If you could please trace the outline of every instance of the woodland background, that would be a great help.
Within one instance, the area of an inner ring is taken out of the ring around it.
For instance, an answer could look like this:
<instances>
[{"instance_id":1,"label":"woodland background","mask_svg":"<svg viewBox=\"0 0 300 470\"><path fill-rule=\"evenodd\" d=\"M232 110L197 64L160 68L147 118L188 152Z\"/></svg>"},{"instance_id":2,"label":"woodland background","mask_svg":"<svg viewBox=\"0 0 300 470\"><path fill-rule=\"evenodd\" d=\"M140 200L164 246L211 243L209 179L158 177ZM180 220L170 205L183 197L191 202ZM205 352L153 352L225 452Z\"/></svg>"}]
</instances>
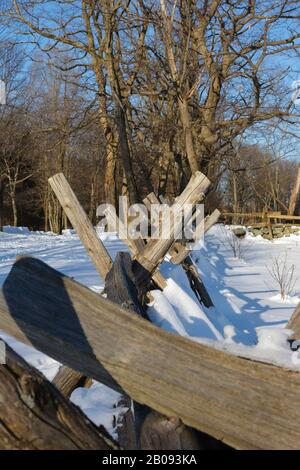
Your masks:
<instances>
[{"instance_id":1,"label":"woodland background","mask_svg":"<svg viewBox=\"0 0 300 470\"><path fill-rule=\"evenodd\" d=\"M92 221L96 224L96 208L100 203L109 202L117 205L118 195L128 195L131 203L140 202L150 191L171 198L180 193L193 172L200 169L212 180L212 188L206 200L206 212L216 209L238 212L273 210L287 212L291 190L296 178L299 161L299 108L294 80L298 78L300 42L300 3L294 0L245 0L241 1L209 0L126 0L35 0L2 0L0 6L0 79L5 80L7 91L7 105L0 105L0 224L24 225L34 229L52 230L57 233L67 226L67 222L47 182L48 177L63 170Z\"/></svg>"}]
</instances>

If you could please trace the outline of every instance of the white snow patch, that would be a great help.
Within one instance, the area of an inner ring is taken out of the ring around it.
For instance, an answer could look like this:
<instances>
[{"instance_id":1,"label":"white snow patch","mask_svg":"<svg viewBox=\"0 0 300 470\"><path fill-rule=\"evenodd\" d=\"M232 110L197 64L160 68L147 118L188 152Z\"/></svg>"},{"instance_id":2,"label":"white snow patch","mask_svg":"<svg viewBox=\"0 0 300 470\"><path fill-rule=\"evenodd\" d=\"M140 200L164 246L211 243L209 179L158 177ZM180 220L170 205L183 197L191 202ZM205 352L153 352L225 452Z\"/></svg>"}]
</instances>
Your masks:
<instances>
[{"instance_id":1,"label":"white snow patch","mask_svg":"<svg viewBox=\"0 0 300 470\"><path fill-rule=\"evenodd\" d=\"M86 414L91 421L98 426L103 425L108 432L116 439L117 435L116 429L118 420L123 413L128 409L117 405L122 395L112 390L104 385L94 381L90 388L77 388L72 394L70 398L73 403L80 407L82 411Z\"/></svg>"},{"instance_id":2,"label":"white snow patch","mask_svg":"<svg viewBox=\"0 0 300 470\"><path fill-rule=\"evenodd\" d=\"M279 303L286 304L290 304L294 306L298 306L296 305L300 302L300 298L298 296L294 296L286 295L284 299L282 298L280 294L273 295L275 296L270 297L270 300Z\"/></svg>"}]
</instances>

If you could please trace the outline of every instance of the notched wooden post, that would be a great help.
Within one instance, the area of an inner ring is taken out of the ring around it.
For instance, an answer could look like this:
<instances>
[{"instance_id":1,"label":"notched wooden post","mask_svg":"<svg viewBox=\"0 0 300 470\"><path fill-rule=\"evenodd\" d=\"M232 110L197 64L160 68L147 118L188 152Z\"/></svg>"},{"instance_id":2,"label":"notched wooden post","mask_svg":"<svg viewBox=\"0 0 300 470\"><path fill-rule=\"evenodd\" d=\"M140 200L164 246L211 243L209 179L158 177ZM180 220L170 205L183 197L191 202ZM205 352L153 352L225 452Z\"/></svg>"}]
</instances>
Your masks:
<instances>
[{"instance_id":1,"label":"notched wooden post","mask_svg":"<svg viewBox=\"0 0 300 470\"><path fill-rule=\"evenodd\" d=\"M120 219L117 219L116 214L114 210L112 210L108 207L105 212L106 217L112 225L112 226L117 227L119 236L128 246L133 257L139 255L137 254L145 248L145 243L142 237L137 235L137 238L131 238L128 233L125 226ZM166 279L164 277L158 269L152 274L152 278L156 285L162 290L166 287L167 283Z\"/></svg>"},{"instance_id":2,"label":"notched wooden post","mask_svg":"<svg viewBox=\"0 0 300 470\"><path fill-rule=\"evenodd\" d=\"M92 380L78 372L66 366L61 366L58 372L54 378L52 382L60 391L65 397L70 397L73 391L79 387L89 388L92 384Z\"/></svg>"},{"instance_id":3,"label":"notched wooden post","mask_svg":"<svg viewBox=\"0 0 300 470\"><path fill-rule=\"evenodd\" d=\"M123 394L119 404L128 408L117 429L119 438L118 443L125 449L135 449L137 448L159 450L170 449L185 450L190 449L199 449L200 444L197 438L197 432L186 426L177 418L171 419L144 406L132 401L129 396ZM107 298L142 317L147 318L146 308L140 300L143 296L143 293L139 291L132 268L132 261L130 255L126 253L119 252L116 257L112 267L106 278L106 285L105 290L107 294ZM132 407L134 410L134 416L132 412ZM156 438L152 441L155 434Z\"/></svg>"},{"instance_id":4,"label":"notched wooden post","mask_svg":"<svg viewBox=\"0 0 300 470\"><path fill-rule=\"evenodd\" d=\"M184 206L189 204L193 205L202 201L205 196L205 194L210 184L210 182L207 177L200 172L196 172L192 177L184 190L174 201L176 205L174 210L172 219L170 224L168 222L168 227L163 226L162 229L163 233L169 233L168 237L153 236L142 251L135 256L135 269L137 277L139 283L143 283L156 269L163 259L166 254L174 243L178 234L178 232L182 226L182 219L178 216L183 213Z\"/></svg>"},{"instance_id":5,"label":"notched wooden post","mask_svg":"<svg viewBox=\"0 0 300 470\"><path fill-rule=\"evenodd\" d=\"M175 264L179 264L183 262L187 256L191 253L191 250L187 247L180 243L178 243L174 245L174 248L173 253L170 260L170 261ZM204 234L208 232L211 227L217 222L219 218L221 213L218 209L215 209L212 214L207 216L204 221Z\"/></svg>"}]
</instances>

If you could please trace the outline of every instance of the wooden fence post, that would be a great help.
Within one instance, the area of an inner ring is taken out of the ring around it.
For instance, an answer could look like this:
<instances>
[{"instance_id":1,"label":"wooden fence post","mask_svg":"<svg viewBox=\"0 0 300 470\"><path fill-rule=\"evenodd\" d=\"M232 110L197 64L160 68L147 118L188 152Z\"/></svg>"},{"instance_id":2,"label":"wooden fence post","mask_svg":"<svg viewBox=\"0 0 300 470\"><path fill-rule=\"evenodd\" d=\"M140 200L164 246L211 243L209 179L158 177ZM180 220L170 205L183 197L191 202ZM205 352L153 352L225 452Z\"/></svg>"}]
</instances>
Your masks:
<instances>
[{"instance_id":1,"label":"wooden fence post","mask_svg":"<svg viewBox=\"0 0 300 470\"><path fill-rule=\"evenodd\" d=\"M170 261L175 264L179 264L183 262L187 256L191 253L191 250L185 246L179 243L178 243L174 245L173 253L171 258ZM212 214L209 215L205 218L204 223L204 233L207 233L210 228L217 222L219 218L221 213L218 209L215 209Z\"/></svg>"},{"instance_id":2,"label":"wooden fence post","mask_svg":"<svg viewBox=\"0 0 300 470\"><path fill-rule=\"evenodd\" d=\"M6 364L0 365L0 449L11 450L110 450L118 448L104 429L100 430L74 405L70 402L40 373L28 364L6 344Z\"/></svg>"},{"instance_id":3,"label":"wooden fence post","mask_svg":"<svg viewBox=\"0 0 300 470\"><path fill-rule=\"evenodd\" d=\"M210 185L210 181L200 172L198 172L193 175L185 189L175 200L176 209L173 213L174 217L168 228L170 236L162 238L163 237L154 238L149 241L143 251L138 254L135 258L136 262L137 281L143 283L147 277L153 273L170 248L174 243L178 231L182 223L181 219L176 220L176 216L182 213L183 207L188 204L195 204L201 201L205 197L205 193Z\"/></svg>"},{"instance_id":4,"label":"wooden fence post","mask_svg":"<svg viewBox=\"0 0 300 470\"><path fill-rule=\"evenodd\" d=\"M127 244L133 256L136 256L141 251L145 248L145 244L144 240L140 237L134 239L129 237L125 227L121 220L117 220L115 212L108 207L105 212L105 215L110 221L113 226L118 226L118 231L119 235L123 241ZM166 279L164 278L159 269L153 273L152 278L156 285L162 290L166 287L167 283Z\"/></svg>"},{"instance_id":5,"label":"wooden fence post","mask_svg":"<svg viewBox=\"0 0 300 470\"><path fill-rule=\"evenodd\" d=\"M289 321L286 326L286 328L293 330L295 339L300 339L300 302L295 309Z\"/></svg>"},{"instance_id":6,"label":"wooden fence post","mask_svg":"<svg viewBox=\"0 0 300 470\"><path fill-rule=\"evenodd\" d=\"M111 258L103 244L97 235L95 230L73 191L65 177L62 173L60 173L55 175L48 180L51 187L57 197L67 216L73 226L86 249L101 277L104 279L112 264Z\"/></svg>"},{"instance_id":7,"label":"wooden fence post","mask_svg":"<svg viewBox=\"0 0 300 470\"><path fill-rule=\"evenodd\" d=\"M70 397L73 391L79 387L89 388L92 384L92 380L78 372L66 366L60 366L59 370L52 382L60 391L62 394L68 398Z\"/></svg>"},{"instance_id":8,"label":"wooden fence post","mask_svg":"<svg viewBox=\"0 0 300 470\"><path fill-rule=\"evenodd\" d=\"M197 432L184 425L178 419L171 419L134 402L134 418L131 409L131 401L128 396L123 395L120 404L128 407L128 410L123 418L118 431L119 437L119 444L125 449L133 449L137 448L159 450L174 450L199 449L200 445ZM106 292L109 299L136 314L147 318L146 310L143 304L139 300L142 296L142 292L139 292L132 269L132 262L129 254L120 252L117 255L112 268L106 278ZM151 446L153 439L157 443L156 447ZM145 415L147 420L145 425ZM184 439L180 438L184 435Z\"/></svg>"}]
</instances>

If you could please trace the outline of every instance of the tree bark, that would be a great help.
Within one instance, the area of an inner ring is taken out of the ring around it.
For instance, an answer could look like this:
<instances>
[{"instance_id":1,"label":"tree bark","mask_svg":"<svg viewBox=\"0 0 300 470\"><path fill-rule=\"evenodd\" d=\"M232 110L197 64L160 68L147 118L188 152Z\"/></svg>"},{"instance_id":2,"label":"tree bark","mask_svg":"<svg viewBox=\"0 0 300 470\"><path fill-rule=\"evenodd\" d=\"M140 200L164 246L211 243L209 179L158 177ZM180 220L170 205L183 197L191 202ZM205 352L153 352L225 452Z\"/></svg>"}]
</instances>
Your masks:
<instances>
[{"instance_id":1,"label":"tree bark","mask_svg":"<svg viewBox=\"0 0 300 470\"><path fill-rule=\"evenodd\" d=\"M16 193L15 188L12 188L10 192L11 203L13 216L13 226L16 227L18 226L18 214L16 200Z\"/></svg>"},{"instance_id":2,"label":"tree bark","mask_svg":"<svg viewBox=\"0 0 300 470\"><path fill-rule=\"evenodd\" d=\"M132 152L131 152L128 140L127 126L126 113L122 106L118 104L117 107L116 115L119 134L119 140L121 156L122 161L126 179L129 198L131 204L137 203L139 201L138 192L133 170L132 159Z\"/></svg>"},{"instance_id":3,"label":"tree bark","mask_svg":"<svg viewBox=\"0 0 300 470\"><path fill-rule=\"evenodd\" d=\"M294 215L298 200L300 191L300 165L299 165L297 177L296 181L291 193L289 208L288 213L290 215Z\"/></svg>"},{"instance_id":4,"label":"tree bark","mask_svg":"<svg viewBox=\"0 0 300 470\"><path fill-rule=\"evenodd\" d=\"M3 179L0 178L0 231L3 231L3 218L4 200L4 195L5 185Z\"/></svg>"},{"instance_id":5,"label":"tree bark","mask_svg":"<svg viewBox=\"0 0 300 470\"><path fill-rule=\"evenodd\" d=\"M185 141L185 145L186 153L190 168L192 173L194 173L199 170L199 163L195 151L193 140L192 130L191 119L188 107L188 103L186 99L179 97L178 100L178 104L180 115L181 125L182 123L184 137Z\"/></svg>"}]
</instances>

